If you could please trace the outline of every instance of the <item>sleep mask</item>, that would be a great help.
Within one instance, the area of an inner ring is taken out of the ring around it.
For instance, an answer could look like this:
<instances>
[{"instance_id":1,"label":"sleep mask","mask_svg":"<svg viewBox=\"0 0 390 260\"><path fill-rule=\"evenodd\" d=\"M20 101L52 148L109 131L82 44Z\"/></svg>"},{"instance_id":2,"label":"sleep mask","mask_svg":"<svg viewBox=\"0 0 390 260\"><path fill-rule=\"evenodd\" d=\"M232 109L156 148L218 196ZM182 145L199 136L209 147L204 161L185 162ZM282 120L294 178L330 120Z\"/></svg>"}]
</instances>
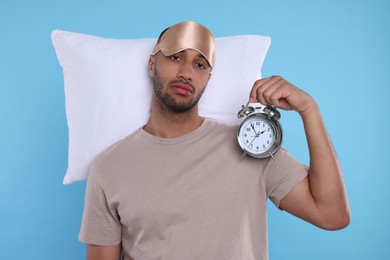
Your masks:
<instances>
[{"instance_id":1,"label":"sleep mask","mask_svg":"<svg viewBox=\"0 0 390 260\"><path fill-rule=\"evenodd\" d=\"M170 56L184 50L188 49L192 49L197 51L203 55L208 62L211 67L213 67L215 63L215 40L213 36L209 30L205 27L197 23L190 21L176 24L170 27L163 33L159 42L157 43L152 52L152 56L156 54L160 51L166 56Z\"/></svg>"}]
</instances>

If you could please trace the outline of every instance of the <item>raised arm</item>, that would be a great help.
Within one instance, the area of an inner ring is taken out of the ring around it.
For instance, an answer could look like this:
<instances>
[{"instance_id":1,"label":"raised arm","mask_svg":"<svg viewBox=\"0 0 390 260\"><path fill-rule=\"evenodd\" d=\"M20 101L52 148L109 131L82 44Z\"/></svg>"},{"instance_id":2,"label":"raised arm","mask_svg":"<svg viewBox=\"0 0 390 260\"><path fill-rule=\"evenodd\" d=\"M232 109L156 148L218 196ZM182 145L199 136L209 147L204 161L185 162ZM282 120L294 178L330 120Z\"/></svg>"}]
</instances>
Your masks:
<instances>
[{"instance_id":1,"label":"raised arm","mask_svg":"<svg viewBox=\"0 0 390 260\"><path fill-rule=\"evenodd\" d=\"M121 244L120 244L113 246L100 246L87 244L87 260L120 260L121 254Z\"/></svg>"},{"instance_id":2,"label":"raised arm","mask_svg":"<svg viewBox=\"0 0 390 260\"><path fill-rule=\"evenodd\" d=\"M300 115L304 125L309 150L310 158L309 174L302 182L281 201L280 208L321 228L329 230L334 230L344 228L349 224L350 218L350 212L341 170L338 159L327 132L318 107L316 103L312 97L306 93L279 76L274 76L256 81L250 94L250 102L256 102L257 101L265 105L271 105L286 110L296 110Z\"/></svg>"}]
</instances>

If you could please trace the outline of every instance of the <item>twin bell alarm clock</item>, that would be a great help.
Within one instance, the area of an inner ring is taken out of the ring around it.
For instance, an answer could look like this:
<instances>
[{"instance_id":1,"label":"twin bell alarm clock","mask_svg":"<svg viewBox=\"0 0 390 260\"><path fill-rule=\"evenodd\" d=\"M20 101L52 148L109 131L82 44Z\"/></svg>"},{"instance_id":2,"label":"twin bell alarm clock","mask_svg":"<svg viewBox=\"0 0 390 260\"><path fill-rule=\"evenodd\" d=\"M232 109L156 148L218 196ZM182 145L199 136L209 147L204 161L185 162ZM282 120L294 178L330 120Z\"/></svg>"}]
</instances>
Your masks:
<instances>
[{"instance_id":1,"label":"twin bell alarm clock","mask_svg":"<svg viewBox=\"0 0 390 260\"><path fill-rule=\"evenodd\" d=\"M283 132L281 124L279 123L280 115L279 111L273 106L265 106L259 103L248 103L245 107L244 104L236 116L240 119L245 118L239 126L237 133L238 143L244 152L242 157L246 155L246 154L256 158L263 158L272 157L281 148L283 137Z\"/></svg>"}]
</instances>

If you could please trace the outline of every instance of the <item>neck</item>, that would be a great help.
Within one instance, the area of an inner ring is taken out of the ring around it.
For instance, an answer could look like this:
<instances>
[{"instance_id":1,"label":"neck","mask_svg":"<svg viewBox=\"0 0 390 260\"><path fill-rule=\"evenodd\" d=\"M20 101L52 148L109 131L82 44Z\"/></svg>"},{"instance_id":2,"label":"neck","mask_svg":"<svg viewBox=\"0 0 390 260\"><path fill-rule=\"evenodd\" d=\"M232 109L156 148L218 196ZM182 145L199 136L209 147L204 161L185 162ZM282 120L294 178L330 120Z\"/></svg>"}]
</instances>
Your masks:
<instances>
[{"instance_id":1,"label":"neck","mask_svg":"<svg viewBox=\"0 0 390 260\"><path fill-rule=\"evenodd\" d=\"M198 113L198 107L197 105L189 111L185 112L177 113L163 109L157 105L152 105L151 117L148 122L144 127L145 131L153 135L164 138L173 138L181 136L193 131L199 127L203 123L203 118L200 117Z\"/></svg>"}]
</instances>

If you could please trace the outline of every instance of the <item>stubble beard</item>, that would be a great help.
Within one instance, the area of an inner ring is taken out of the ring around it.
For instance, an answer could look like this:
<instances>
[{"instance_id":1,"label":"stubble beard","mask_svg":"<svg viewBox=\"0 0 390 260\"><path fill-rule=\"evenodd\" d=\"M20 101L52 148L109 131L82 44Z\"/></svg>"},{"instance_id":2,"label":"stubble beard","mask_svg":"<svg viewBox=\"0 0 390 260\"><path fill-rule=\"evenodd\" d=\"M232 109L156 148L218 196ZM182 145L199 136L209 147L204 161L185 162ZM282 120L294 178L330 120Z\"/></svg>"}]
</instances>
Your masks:
<instances>
[{"instance_id":1,"label":"stubble beard","mask_svg":"<svg viewBox=\"0 0 390 260\"><path fill-rule=\"evenodd\" d=\"M198 103L204 91L204 89L201 91L196 98L187 102L179 102L172 98L168 93L163 91L164 81L163 83L156 69L155 71L153 80L154 82L154 91L160 106L165 108L171 112L176 113L184 113L192 110ZM190 85L192 85L187 82L185 83Z\"/></svg>"}]
</instances>

